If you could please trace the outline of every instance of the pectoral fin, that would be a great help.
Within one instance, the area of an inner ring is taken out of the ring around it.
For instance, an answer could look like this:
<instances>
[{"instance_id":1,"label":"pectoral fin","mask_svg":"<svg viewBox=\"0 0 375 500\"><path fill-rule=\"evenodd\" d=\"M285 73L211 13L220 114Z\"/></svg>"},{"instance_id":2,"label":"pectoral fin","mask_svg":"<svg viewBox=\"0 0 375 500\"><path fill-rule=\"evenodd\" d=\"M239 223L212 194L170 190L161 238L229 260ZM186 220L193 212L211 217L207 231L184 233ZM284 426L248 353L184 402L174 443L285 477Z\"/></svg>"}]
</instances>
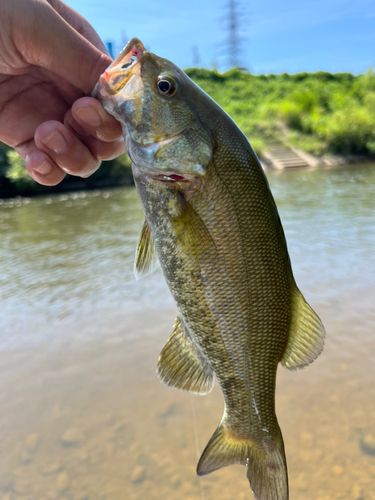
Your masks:
<instances>
[{"instance_id":1,"label":"pectoral fin","mask_svg":"<svg viewBox=\"0 0 375 500\"><path fill-rule=\"evenodd\" d=\"M152 273L156 268L158 264L158 261L156 252L154 239L149 226L146 220L145 221L141 231L137 246L134 267L134 273L137 280Z\"/></svg>"},{"instance_id":2,"label":"pectoral fin","mask_svg":"<svg viewBox=\"0 0 375 500\"><path fill-rule=\"evenodd\" d=\"M192 339L179 318L177 318L175 322L173 331L167 343L160 354L157 369L158 376L165 385L203 395L209 393L212 389L214 381L213 372L207 362L199 352Z\"/></svg>"},{"instance_id":3,"label":"pectoral fin","mask_svg":"<svg viewBox=\"0 0 375 500\"><path fill-rule=\"evenodd\" d=\"M292 295L292 316L290 332L288 341L281 363L284 367L292 371L301 369L313 362L319 355L323 349L325 333L324 327L320 319L305 300L303 296L295 285Z\"/></svg>"},{"instance_id":4,"label":"pectoral fin","mask_svg":"<svg viewBox=\"0 0 375 500\"><path fill-rule=\"evenodd\" d=\"M201 218L189 203L185 201L184 211L174 226L175 232L181 248L188 249L190 255L194 254L195 257L201 262L202 258L210 262L216 258L217 251L215 243L213 238L206 226Z\"/></svg>"}]
</instances>

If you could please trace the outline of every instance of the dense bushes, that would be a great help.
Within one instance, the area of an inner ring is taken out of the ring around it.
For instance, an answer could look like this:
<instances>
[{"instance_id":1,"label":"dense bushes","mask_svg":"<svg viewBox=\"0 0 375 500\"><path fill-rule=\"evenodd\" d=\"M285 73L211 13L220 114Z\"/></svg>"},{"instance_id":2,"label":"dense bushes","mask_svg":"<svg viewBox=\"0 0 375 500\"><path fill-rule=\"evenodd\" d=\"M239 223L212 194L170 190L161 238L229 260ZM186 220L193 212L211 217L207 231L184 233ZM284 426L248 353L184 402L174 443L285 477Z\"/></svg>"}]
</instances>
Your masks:
<instances>
[{"instance_id":1,"label":"dense bushes","mask_svg":"<svg viewBox=\"0 0 375 500\"><path fill-rule=\"evenodd\" d=\"M375 153L375 73L370 70L364 75L357 76L347 73L334 74L319 72L312 74L304 73L293 75L288 74L255 76L238 70L232 70L220 75L215 71L192 68L186 72L231 115L249 138L255 149L260 152L266 142L274 140L281 140L316 154L328 152L345 154L356 153L366 154Z\"/></svg>"},{"instance_id":2,"label":"dense bushes","mask_svg":"<svg viewBox=\"0 0 375 500\"><path fill-rule=\"evenodd\" d=\"M62 183L54 187L50 187L42 186L35 182L26 172L23 161L15 151L0 143L0 197L7 198L19 195L30 195L47 192L53 192L70 189L89 189L95 187L106 185L128 184L132 183L131 166L129 156L125 154L114 160L104 162L98 171L86 179L71 176L67 176Z\"/></svg>"},{"instance_id":3,"label":"dense bushes","mask_svg":"<svg viewBox=\"0 0 375 500\"><path fill-rule=\"evenodd\" d=\"M192 68L185 71L189 76L220 104L233 118L248 137L256 152L261 153L267 142L281 141L317 155L329 152L344 154L375 154L375 73L370 70L365 74L357 76L347 73L333 74L324 72L256 76L239 69L233 69L221 75L218 71L201 68ZM30 179L24 169L23 163L14 152L0 143L0 197L8 197L17 194L31 194L52 189L40 186ZM89 187L120 182L130 182L131 176L129 158L125 155L119 159L107 162L92 176L85 180L68 176L56 190L78 187Z\"/></svg>"}]
</instances>

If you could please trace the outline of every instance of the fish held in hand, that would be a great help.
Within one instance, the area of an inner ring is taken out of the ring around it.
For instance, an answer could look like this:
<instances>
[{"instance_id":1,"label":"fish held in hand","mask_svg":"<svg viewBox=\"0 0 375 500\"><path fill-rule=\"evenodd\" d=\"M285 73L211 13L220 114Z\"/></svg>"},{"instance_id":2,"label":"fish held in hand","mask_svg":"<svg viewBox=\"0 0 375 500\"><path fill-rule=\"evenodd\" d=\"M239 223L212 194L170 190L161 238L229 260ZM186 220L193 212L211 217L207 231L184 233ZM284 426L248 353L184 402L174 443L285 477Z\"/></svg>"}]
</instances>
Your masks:
<instances>
[{"instance_id":1,"label":"fish held in hand","mask_svg":"<svg viewBox=\"0 0 375 500\"><path fill-rule=\"evenodd\" d=\"M287 500L288 482L283 440L275 412L275 382L278 363L290 370L299 370L315 360L323 349L324 329L320 320L304 299L294 280L282 225L265 176L257 158L245 136L226 113L182 71L172 63L147 51L138 39L133 39L102 76L94 92L106 110L121 122L136 186L146 218L137 247L135 269L137 278L149 274L159 262L179 311L172 334L160 355L157 369L159 377L166 385L199 394L211 392L215 375L224 395L225 409L222 420L203 452L196 471L202 476L233 463L247 466L247 476L256 500Z\"/></svg>"}]
</instances>

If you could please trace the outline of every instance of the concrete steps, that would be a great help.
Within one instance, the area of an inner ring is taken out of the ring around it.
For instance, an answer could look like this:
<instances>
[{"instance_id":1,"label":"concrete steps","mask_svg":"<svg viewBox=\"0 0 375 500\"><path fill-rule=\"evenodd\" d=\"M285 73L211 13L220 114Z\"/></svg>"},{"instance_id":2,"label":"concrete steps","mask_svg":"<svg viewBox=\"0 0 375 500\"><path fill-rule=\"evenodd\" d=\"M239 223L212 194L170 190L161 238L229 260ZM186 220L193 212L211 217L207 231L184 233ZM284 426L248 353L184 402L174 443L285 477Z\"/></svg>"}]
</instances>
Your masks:
<instances>
[{"instance_id":1,"label":"concrete steps","mask_svg":"<svg viewBox=\"0 0 375 500\"><path fill-rule=\"evenodd\" d=\"M280 170L295 168L302 168L307 167L314 166L312 161L307 157L310 155L306 155L293 148L289 148L280 143L274 143L268 145L267 151L262 154L267 163L269 163L271 167Z\"/></svg>"},{"instance_id":2,"label":"concrete steps","mask_svg":"<svg viewBox=\"0 0 375 500\"><path fill-rule=\"evenodd\" d=\"M270 143L260 159L263 169L271 168L279 170L310 167L320 167L335 166L352 163L364 163L370 161L374 161L374 157L366 157L358 155L353 155L343 156L330 154L319 157L309 154L295 148L286 146L281 143Z\"/></svg>"}]
</instances>

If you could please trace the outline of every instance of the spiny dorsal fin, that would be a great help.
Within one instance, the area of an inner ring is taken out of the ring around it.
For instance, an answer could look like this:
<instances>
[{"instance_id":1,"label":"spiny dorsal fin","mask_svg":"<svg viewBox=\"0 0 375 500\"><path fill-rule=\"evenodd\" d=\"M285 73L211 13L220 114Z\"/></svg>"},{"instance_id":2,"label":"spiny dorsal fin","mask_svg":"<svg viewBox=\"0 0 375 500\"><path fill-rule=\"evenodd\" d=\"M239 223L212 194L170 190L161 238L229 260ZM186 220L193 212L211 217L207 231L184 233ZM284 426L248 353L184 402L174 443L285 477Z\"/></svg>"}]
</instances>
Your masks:
<instances>
[{"instance_id":1,"label":"spiny dorsal fin","mask_svg":"<svg viewBox=\"0 0 375 500\"><path fill-rule=\"evenodd\" d=\"M181 322L180 318L176 318L173 331L167 343L160 354L157 369L158 375L162 382L168 386L189 391L195 393L203 395L209 393L212 389L214 381L213 372L206 361L194 345L193 341Z\"/></svg>"},{"instance_id":2,"label":"spiny dorsal fin","mask_svg":"<svg viewBox=\"0 0 375 500\"><path fill-rule=\"evenodd\" d=\"M295 285L292 294L292 313L291 326L288 341L281 363L286 368L292 371L301 369L313 362L323 350L325 333L324 327L320 319L305 300L303 296Z\"/></svg>"},{"instance_id":3,"label":"spiny dorsal fin","mask_svg":"<svg viewBox=\"0 0 375 500\"><path fill-rule=\"evenodd\" d=\"M137 280L152 273L156 268L158 264L157 256L156 252L154 239L149 226L146 220L145 221L141 231L137 246L135 258L134 269L134 273Z\"/></svg>"},{"instance_id":4,"label":"spiny dorsal fin","mask_svg":"<svg viewBox=\"0 0 375 500\"><path fill-rule=\"evenodd\" d=\"M236 464L247 466L247 477L256 500L289 500L286 462L281 432L277 442L272 436L262 440L252 441L247 437L242 438L234 435L227 428L224 419L211 438L202 454L197 466L197 475L203 476L224 467Z\"/></svg>"}]
</instances>

